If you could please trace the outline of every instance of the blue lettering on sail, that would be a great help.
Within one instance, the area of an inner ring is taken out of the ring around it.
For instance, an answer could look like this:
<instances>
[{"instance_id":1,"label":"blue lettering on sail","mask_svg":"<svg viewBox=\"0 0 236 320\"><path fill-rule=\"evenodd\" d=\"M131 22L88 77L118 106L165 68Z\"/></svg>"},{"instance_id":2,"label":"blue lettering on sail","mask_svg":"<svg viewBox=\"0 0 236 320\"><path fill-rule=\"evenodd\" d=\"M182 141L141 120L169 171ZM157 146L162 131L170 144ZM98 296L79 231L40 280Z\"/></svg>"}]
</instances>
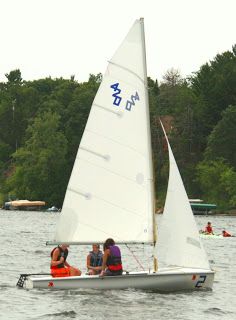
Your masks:
<instances>
[{"instance_id":1,"label":"blue lettering on sail","mask_svg":"<svg viewBox=\"0 0 236 320\"><path fill-rule=\"evenodd\" d=\"M120 83L116 83L110 86L114 91L115 93L111 95L115 98L113 102L113 105L119 106L121 102L122 98L119 96L121 92L122 91L118 88L119 84Z\"/></svg>"},{"instance_id":2,"label":"blue lettering on sail","mask_svg":"<svg viewBox=\"0 0 236 320\"><path fill-rule=\"evenodd\" d=\"M131 95L131 96L130 100L127 100L125 109L129 111L131 111L132 106L136 105L135 104L135 101L140 99L139 98L138 92L137 91L135 95Z\"/></svg>"}]
</instances>

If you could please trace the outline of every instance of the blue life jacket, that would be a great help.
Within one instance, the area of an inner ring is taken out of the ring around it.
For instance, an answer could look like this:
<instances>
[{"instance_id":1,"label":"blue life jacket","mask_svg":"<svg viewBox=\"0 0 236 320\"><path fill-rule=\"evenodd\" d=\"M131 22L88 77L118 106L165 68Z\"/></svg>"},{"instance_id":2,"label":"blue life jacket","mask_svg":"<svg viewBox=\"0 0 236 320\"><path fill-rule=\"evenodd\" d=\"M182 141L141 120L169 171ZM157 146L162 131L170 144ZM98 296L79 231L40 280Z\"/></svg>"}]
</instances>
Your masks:
<instances>
[{"instance_id":1,"label":"blue life jacket","mask_svg":"<svg viewBox=\"0 0 236 320\"><path fill-rule=\"evenodd\" d=\"M90 265L94 267L101 266L102 266L103 259L103 255L102 251L99 250L98 253L96 253L92 251L90 251Z\"/></svg>"}]
</instances>

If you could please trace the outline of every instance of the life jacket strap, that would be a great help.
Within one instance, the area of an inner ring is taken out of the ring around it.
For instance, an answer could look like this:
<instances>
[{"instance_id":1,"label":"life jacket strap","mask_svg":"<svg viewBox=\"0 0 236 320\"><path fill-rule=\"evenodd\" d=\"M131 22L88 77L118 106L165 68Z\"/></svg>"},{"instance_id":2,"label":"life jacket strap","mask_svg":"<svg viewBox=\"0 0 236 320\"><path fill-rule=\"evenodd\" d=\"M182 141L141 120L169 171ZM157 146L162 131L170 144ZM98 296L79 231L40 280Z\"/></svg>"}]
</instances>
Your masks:
<instances>
[{"instance_id":1,"label":"life jacket strap","mask_svg":"<svg viewBox=\"0 0 236 320\"><path fill-rule=\"evenodd\" d=\"M110 271L117 271L122 270L122 264L117 264L119 265L109 265L108 268Z\"/></svg>"}]
</instances>

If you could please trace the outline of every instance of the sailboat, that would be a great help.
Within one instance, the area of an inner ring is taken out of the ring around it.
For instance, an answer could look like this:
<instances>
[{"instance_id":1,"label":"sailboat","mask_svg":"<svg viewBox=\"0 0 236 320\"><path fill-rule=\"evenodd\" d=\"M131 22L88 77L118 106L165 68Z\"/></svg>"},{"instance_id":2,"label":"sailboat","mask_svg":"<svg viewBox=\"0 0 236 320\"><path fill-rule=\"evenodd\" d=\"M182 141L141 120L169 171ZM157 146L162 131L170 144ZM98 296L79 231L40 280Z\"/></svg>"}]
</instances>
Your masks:
<instances>
[{"instance_id":1,"label":"sailboat","mask_svg":"<svg viewBox=\"0 0 236 320\"><path fill-rule=\"evenodd\" d=\"M48 276L24 275L20 284L29 288L66 289L90 288L99 289L120 289L131 288L156 290L162 292L181 290L198 290L202 288L212 289L214 272L209 265L208 260L200 239L192 211L174 157L167 139L169 151L170 166L169 181L165 206L158 238L155 215L155 203L148 97L144 29L144 19L136 20L125 38L110 61L93 103L80 144L68 185L61 214L57 225L54 239L50 244L72 244L82 245L96 243L103 243L108 238L113 238L117 244L147 244L154 245L154 263L153 270L134 272L126 272L119 276L93 276L85 275L73 277L55 278Z\"/></svg>"}]
</instances>

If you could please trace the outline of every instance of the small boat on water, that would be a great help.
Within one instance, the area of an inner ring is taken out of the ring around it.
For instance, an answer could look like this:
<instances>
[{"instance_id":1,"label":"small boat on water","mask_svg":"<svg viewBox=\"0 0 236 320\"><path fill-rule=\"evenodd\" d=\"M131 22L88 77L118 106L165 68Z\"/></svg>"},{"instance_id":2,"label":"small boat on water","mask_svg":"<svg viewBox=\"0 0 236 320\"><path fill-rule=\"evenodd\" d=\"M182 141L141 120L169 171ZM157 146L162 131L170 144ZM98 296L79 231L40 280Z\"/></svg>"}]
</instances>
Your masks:
<instances>
[{"instance_id":1,"label":"small boat on water","mask_svg":"<svg viewBox=\"0 0 236 320\"><path fill-rule=\"evenodd\" d=\"M4 207L4 209L9 210L16 210L33 211L42 210L46 203L43 201L38 201L20 200L17 200L13 201L5 202Z\"/></svg>"},{"instance_id":2,"label":"small boat on water","mask_svg":"<svg viewBox=\"0 0 236 320\"><path fill-rule=\"evenodd\" d=\"M53 206L49 208L45 211L50 212L57 212L60 210L55 206Z\"/></svg>"},{"instance_id":3,"label":"small boat on water","mask_svg":"<svg viewBox=\"0 0 236 320\"><path fill-rule=\"evenodd\" d=\"M235 237L236 236L229 234L231 235L225 236L222 234L211 234L200 231L200 233L199 231L200 238L207 239L223 239Z\"/></svg>"},{"instance_id":4,"label":"small boat on water","mask_svg":"<svg viewBox=\"0 0 236 320\"><path fill-rule=\"evenodd\" d=\"M188 290L211 289L213 284L214 276L214 271L210 268L207 256L203 247L189 201L163 126L163 130L168 145L169 157L169 179L166 200L161 225L158 229L158 242L155 212L155 199L152 156L149 112L144 31L144 21L141 19L136 21L114 55L109 64L92 105L89 117L80 144L66 193L61 213L57 225L54 240L47 244L59 244L82 245L104 242L106 238L113 238L117 244L147 244L153 246L153 270L130 272L126 272L118 276L91 276L85 275L73 277L55 278L49 275L38 275L22 274L17 284L19 287L52 289L124 289L128 288L153 290L161 292Z\"/></svg>"}]
</instances>

